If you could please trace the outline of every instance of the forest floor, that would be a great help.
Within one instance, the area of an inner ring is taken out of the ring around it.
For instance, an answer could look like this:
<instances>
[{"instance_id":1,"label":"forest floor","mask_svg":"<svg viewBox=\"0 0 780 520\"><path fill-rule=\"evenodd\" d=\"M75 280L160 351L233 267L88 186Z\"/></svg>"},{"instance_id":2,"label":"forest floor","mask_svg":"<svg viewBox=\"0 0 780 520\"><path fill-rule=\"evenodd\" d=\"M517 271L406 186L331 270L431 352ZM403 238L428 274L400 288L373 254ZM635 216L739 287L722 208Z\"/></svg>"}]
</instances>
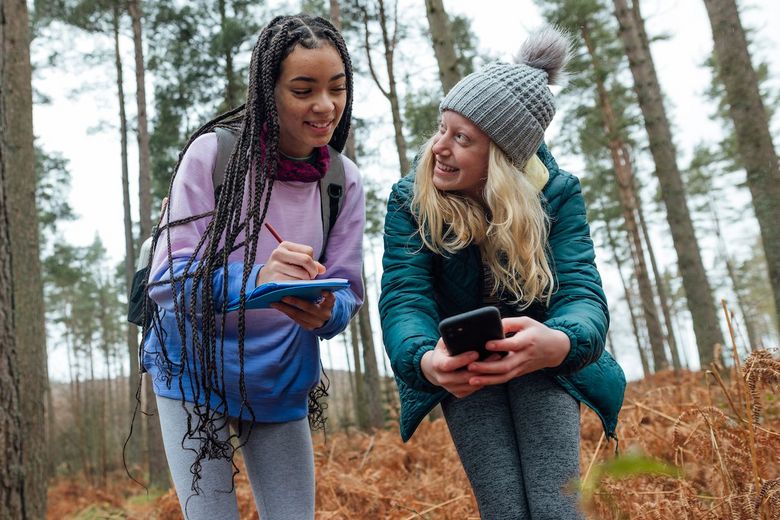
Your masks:
<instances>
[{"instance_id":1,"label":"forest floor","mask_svg":"<svg viewBox=\"0 0 780 520\"><path fill-rule=\"evenodd\" d=\"M752 355L738 380L733 373L663 372L629 384L618 430L621 458L615 458L615 442L606 443L599 419L583 406L581 468L583 479L583 506L590 519L771 519L780 518L780 413L775 394L780 377L780 363L769 354ZM407 445L401 442L395 423L372 435L354 431L315 436L318 520L335 519L478 519L476 505L443 420L426 421ZM174 491L149 497L123 474L116 474L105 487L94 487L77 478L55 480L49 490L49 519L86 519L104 518L161 519L182 518ZM258 519L244 472L237 476L237 494L243 519Z\"/></svg>"}]
</instances>

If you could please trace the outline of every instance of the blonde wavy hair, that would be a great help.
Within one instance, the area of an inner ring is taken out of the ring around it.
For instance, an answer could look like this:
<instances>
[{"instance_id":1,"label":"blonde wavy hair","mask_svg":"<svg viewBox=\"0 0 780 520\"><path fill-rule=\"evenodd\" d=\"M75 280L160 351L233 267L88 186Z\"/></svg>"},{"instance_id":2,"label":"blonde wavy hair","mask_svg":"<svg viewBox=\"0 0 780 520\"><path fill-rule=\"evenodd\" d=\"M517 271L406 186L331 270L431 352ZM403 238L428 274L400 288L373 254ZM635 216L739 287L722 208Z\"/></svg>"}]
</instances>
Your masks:
<instances>
[{"instance_id":1,"label":"blonde wavy hair","mask_svg":"<svg viewBox=\"0 0 780 520\"><path fill-rule=\"evenodd\" d=\"M482 258L491 271L493 280L492 294L510 293L512 304L519 304L523 310L537 300L548 304L555 287L555 280L546 255L549 219L542 207L539 192L543 186L536 186L525 172L534 171L538 181L540 169L545 180L548 172L535 154L523 170L517 168L494 142L490 143L487 180L483 190L484 206L468 197L456 193L439 191L433 184L433 170L435 162L432 138L426 144L417 168L411 207L417 218L420 236L424 246L438 254L454 253L474 243L480 247Z\"/></svg>"}]
</instances>

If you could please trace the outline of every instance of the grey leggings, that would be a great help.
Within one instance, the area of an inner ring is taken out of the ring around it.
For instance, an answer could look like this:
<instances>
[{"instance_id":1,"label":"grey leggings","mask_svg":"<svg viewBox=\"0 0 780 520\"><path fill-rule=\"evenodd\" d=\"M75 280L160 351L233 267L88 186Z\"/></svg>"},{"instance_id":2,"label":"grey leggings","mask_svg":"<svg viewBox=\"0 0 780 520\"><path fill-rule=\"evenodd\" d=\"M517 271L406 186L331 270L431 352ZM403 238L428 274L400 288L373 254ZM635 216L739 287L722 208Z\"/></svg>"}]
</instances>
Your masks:
<instances>
[{"instance_id":1,"label":"grey leggings","mask_svg":"<svg viewBox=\"0 0 780 520\"><path fill-rule=\"evenodd\" d=\"M255 423L247 441L241 450L258 512L263 520L299 520L314 519L314 469L312 441L307 417L296 421L281 423ZM236 495L232 487L232 464L226 459L203 460L201 469L200 494L192 492L193 475L191 469L195 456L194 451L181 447L186 432L187 414L180 401L157 396L157 401L164 445L169 466L183 513L187 520L227 520L239 518ZM183 446L197 449L197 442L188 439ZM222 428L222 437L227 438L229 428Z\"/></svg>"},{"instance_id":2,"label":"grey leggings","mask_svg":"<svg viewBox=\"0 0 780 520\"><path fill-rule=\"evenodd\" d=\"M569 487L579 475L579 403L546 374L536 372L515 379L503 385L488 386L462 399L451 396L442 402L444 415L458 453L475 495L482 519L504 520L570 520L583 518L577 508L577 496Z\"/></svg>"}]
</instances>

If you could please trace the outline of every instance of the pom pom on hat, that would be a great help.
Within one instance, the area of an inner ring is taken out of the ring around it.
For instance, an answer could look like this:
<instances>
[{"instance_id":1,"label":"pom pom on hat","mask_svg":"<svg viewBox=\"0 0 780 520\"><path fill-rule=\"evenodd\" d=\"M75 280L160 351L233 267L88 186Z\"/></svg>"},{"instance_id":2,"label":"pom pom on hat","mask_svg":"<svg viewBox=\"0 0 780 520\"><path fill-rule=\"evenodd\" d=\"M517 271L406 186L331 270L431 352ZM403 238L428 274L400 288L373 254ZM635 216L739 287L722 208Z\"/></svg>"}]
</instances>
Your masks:
<instances>
[{"instance_id":1,"label":"pom pom on hat","mask_svg":"<svg viewBox=\"0 0 780 520\"><path fill-rule=\"evenodd\" d=\"M571 57L571 39L563 32L554 26L546 26L530 35L521 48L516 60L519 63L535 68L544 70L547 74L549 84L556 84L561 77L561 73Z\"/></svg>"},{"instance_id":2,"label":"pom pom on hat","mask_svg":"<svg viewBox=\"0 0 780 520\"><path fill-rule=\"evenodd\" d=\"M555 113L554 97L548 86L561 77L562 71L571 53L570 38L558 29L548 26L531 34L522 47L518 57L519 63L493 62L462 79L446 94L440 105L440 111L452 110L466 117L491 138L518 167L523 168L542 143L545 131Z\"/></svg>"}]
</instances>

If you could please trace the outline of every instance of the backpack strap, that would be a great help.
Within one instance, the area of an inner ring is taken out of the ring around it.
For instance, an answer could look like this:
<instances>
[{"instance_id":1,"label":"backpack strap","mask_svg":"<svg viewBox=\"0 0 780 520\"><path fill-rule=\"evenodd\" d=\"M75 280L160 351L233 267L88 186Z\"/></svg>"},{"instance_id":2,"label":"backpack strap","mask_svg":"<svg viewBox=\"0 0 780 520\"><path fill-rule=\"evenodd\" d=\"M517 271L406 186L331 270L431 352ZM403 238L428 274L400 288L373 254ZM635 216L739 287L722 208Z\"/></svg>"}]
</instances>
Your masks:
<instances>
[{"instance_id":1,"label":"backpack strap","mask_svg":"<svg viewBox=\"0 0 780 520\"><path fill-rule=\"evenodd\" d=\"M346 178L343 161L341 154L333 148L328 146L330 157L329 169L320 181L321 208L323 231L323 242L319 262L326 262L326 249L330 231L334 226L342 204L346 182ZM237 132L233 129L222 127L214 127L218 139L217 155L212 175L215 197L215 202L218 198L224 181L226 168L229 160L237 141Z\"/></svg>"},{"instance_id":2,"label":"backpack strap","mask_svg":"<svg viewBox=\"0 0 780 520\"><path fill-rule=\"evenodd\" d=\"M224 127L215 127L214 130L217 136L217 142L218 146L216 159L212 175L215 203L218 199L224 181L227 165L237 140L237 132L231 129Z\"/></svg>"},{"instance_id":3,"label":"backpack strap","mask_svg":"<svg viewBox=\"0 0 780 520\"><path fill-rule=\"evenodd\" d=\"M322 248L319 260L322 264L327 261L326 254L326 249L330 231L335 224L337 218L342 204L346 182L346 178L343 161L341 154L329 145L330 161L329 167L325 175L320 181L320 188L323 230L323 239Z\"/></svg>"}]
</instances>

